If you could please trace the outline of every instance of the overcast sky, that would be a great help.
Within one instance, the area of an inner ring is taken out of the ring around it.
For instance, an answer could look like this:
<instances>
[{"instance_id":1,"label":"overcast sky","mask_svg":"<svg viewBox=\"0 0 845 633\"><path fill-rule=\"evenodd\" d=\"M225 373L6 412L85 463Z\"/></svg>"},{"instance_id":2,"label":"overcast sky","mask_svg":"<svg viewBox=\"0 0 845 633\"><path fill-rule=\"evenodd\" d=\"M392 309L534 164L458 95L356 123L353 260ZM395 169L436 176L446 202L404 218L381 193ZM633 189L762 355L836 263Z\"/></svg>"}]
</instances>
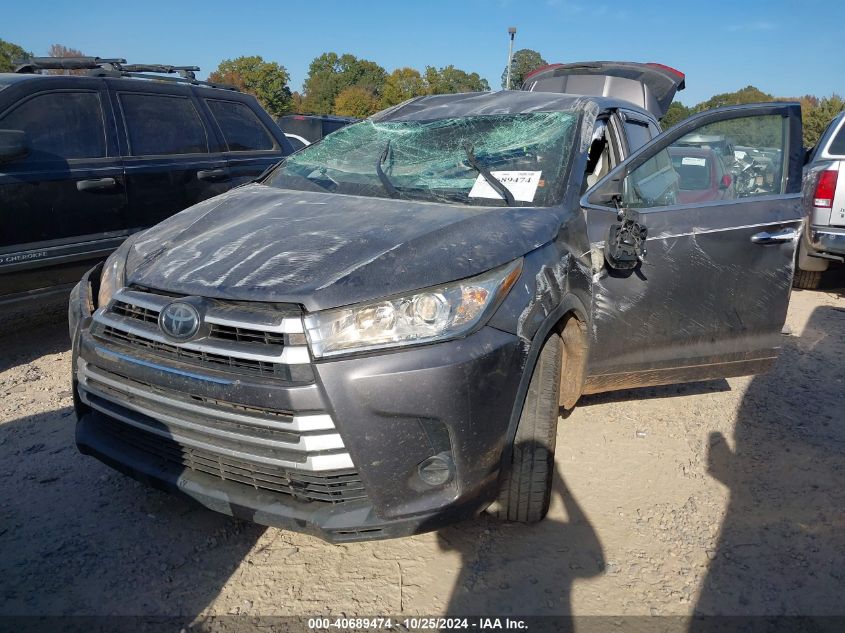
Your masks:
<instances>
[{"instance_id":1,"label":"overcast sky","mask_svg":"<svg viewBox=\"0 0 845 633\"><path fill-rule=\"evenodd\" d=\"M745 0L606 3L583 0L427 0L287 2L144 0L132 4L53 0L49 3L3 2L0 11L0 37L43 56L52 43L60 43L100 57L123 57L132 62L200 65L204 75L215 68L221 59L254 54L283 64L291 75L291 89L300 90L311 59L325 51L345 52L376 61L389 71L400 66L452 65L481 74L497 90L507 58L507 26L517 26L516 48L535 48L551 63L604 59L661 62L687 73L687 90L678 96L688 106L720 92L732 91L750 84L778 96L845 94L845 69L842 65L845 3L834 1Z\"/></svg>"}]
</instances>

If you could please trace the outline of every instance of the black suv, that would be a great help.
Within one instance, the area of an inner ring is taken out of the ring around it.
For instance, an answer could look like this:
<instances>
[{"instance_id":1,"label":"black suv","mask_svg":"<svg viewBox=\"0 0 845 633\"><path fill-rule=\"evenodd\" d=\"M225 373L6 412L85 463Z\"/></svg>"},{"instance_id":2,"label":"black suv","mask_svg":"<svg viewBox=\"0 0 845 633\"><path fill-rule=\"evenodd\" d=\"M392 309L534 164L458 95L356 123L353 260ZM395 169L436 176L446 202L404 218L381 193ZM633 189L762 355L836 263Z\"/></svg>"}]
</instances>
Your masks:
<instances>
[{"instance_id":1,"label":"black suv","mask_svg":"<svg viewBox=\"0 0 845 633\"><path fill-rule=\"evenodd\" d=\"M0 74L0 306L37 296L66 291L96 262L104 258L130 234L156 223L189 206L251 180L292 150L289 142L255 98L228 87L195 80L193 67L127 65L121 60L103 60L96 58L35 58L12 74ZM88 75L73 76L36 74L44 68L89 69Z\"/></svg>"}]
</instances>

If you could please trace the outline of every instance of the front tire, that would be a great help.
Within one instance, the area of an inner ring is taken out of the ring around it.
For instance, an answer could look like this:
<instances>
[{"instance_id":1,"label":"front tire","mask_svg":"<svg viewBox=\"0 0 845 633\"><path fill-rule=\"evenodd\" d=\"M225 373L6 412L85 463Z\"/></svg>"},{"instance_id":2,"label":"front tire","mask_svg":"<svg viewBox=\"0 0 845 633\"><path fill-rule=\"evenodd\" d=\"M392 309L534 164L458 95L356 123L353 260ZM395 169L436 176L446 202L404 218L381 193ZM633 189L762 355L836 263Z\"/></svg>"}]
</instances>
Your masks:
<instances>
[{"instance_id":1,"label":"front tire","mask_svg":"<svg viewBox=\"0 0 845 633\"><path fill-rule=\"evenodd\" d=\"M505 520L527 523L537 522L544 518L548 510L550 501L559 406L560 380L563 354L563 341L557 333L553 332L544 344L533 372L517 429L510 461L505 464L498 501L497 515Z\"/></svg>"}]
</instances>

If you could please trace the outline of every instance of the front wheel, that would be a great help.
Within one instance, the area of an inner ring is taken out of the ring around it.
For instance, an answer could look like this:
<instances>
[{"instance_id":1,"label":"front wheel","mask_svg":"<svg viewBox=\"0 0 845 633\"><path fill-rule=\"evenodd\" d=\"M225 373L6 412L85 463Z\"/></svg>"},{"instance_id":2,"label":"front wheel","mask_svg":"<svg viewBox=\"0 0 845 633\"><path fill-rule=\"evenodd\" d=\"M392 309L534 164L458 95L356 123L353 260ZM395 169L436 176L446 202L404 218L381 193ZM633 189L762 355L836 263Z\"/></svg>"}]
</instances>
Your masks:
<instances>
[{"instance_id":1,"label":"front wheel","mask_svg":"<svg viewBox=\"0 0 845 633\"><path fill-rule=\"evenodd\" d=\"M510 464L505 464L496 512L499 517L511 521L530 523L539 521L544 518L548 510L550 501L559 405L560 381L563 353L563 341L557 333L553 332L544 344L533 372L517 429Z\"/></svg>"}]
</instances>

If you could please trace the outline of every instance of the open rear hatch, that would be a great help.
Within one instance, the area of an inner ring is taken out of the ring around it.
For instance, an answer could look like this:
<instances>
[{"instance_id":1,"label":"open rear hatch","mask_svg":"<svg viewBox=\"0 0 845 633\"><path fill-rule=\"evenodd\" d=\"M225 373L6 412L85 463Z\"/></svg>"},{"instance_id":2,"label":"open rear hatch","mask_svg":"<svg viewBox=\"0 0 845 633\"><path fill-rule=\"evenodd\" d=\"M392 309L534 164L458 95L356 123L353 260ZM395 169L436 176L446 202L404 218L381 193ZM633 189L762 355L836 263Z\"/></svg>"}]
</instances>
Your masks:
<instances>
[{"instance_id":1,"label":"open rear hatch","mask_svg":"<svg viewBox=\"0 0 845 633\"><path fill-rule=\"evenodd\" d=\"M595 61L564 64L553 64L539 68L526 76L522 89L528 91L564 93L568 94L611 97L626 100L649 111L659 119L664 116L676 92L685 88L685 77L683 73L667 66L651 63Z\"/></svg>"}]
</instances>

